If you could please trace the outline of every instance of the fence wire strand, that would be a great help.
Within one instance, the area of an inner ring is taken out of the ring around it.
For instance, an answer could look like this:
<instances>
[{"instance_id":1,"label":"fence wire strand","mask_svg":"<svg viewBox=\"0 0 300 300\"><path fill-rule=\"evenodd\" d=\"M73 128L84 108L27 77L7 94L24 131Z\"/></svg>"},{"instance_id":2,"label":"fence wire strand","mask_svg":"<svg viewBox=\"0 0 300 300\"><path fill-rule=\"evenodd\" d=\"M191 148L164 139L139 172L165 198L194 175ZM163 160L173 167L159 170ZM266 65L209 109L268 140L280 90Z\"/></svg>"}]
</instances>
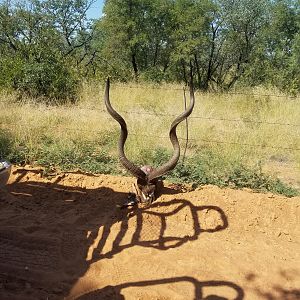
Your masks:
<instances>
[{"instance_id":1,"label":"fence wire strand","mask_svg":"<svg viewBox=\"0 0 300 300\"><path fill-rule=\"evenodd\" d=\"M187 149L188 141L209 143L226 144L246 146L251 147L270 148L274 149L283 150L300 151L300 148L286 147L281 147L269 145L261 144L256 144L233 142L217 140L213 140L189 138L188 133L188 125L186 122L186 129L187 133L185 138L179 136L179 140L185 141ZM194 119L210 121L215 121L243 123L248 123L266 125L288 126L293 127L300 127L300 124L286 123L278 121L271 122L245 119L234 119L219 117L209 117L193 115L188 118L190 119ZM153 112L140 112L136 111L120 110L120 112L126 114L130 114L147 115L157 117L177 117L177 115L173 114ZM124 86L120 84L114 84L114 86L124 89L146 89L175 90L182 91L182 88L169 88L153 86L154 87L134 86L128 85ZM296 97L289 96L283 95L261 94L257 94L253 93L250 94L237 92L229 92L224 95L241 95L250 96L273 97L281 98L296 99ZM75 106L77 109L98 112L107 114L106 110L102 109L98 107L85 107ZM63 129L65 130L83 132L90 132L99 133L95 130L86 130L82 128L78 128L64 127ZM147 137L151 138L168 139L168 136L149 135L145 135L130 133L130 135ZM9 129L13 126L19 126L15 124L0 124L1 128ZM53 110L57 109L57 107L46 106L46 110ZM44 127L56 129L57 131L58 127L54 126L48 125ZM0 100L0 103L11 104L9 101ZM185 93L184 92L185 107L186 105ZM64 107L64 109L68 110L68 107ZM59 107L60 110L63 107ZM24 128L23 124L21 128ZM45 110L44 106L42 109Z\"/></svg>"},{"instance_id":2,"label":"fence wire strand","mask_svg":"<svg viewBox=\"0 0 300 300\"><path fill-rule=\"evenodd\" d=\"M217 140L210 140L198 138L189 138L189 141L198 142L210 143L221 144L225 144L236 145L252 147L257 148L257 147L264 148L270 148L274 149L281 150L300 151L300 148L285 147L281 147L263 144L253 144L247 143L233 142ZM62 130L67 130L75 132L74 131L91 133L91 132L95 133L99 133L99 131L95 130L87 130L80 128L75 128L67 127L63 126ZM169 137L167 136L163 136L146 134L142 135L137 133L132 132L128 135L147 137L150 138L169 139ZM1 128L4 129L11 130L10 126L11 127L18 127L18 125L12 124L8 125L0 124ZM43 126L45 127L57 130L61 129L56 126ZM179 140L183 141L187 141L187 139L183 137L178 137ZM22 127L25 132L23 124L22 126Z\"/></svg>"},{"instance_id":3,"label":"fence wire strand","mask_svg":"<svg viewBox=\"0 0 300 300\"><path fill-rule=\"evenodd\" d=\"M282 95L270 94L247 93L239 92L233 92L219 91L221 92L213 91L210 91L206 92L202 92L204 93L216 95L233 95L254 96L269 97L280 98L297 99L297 96ZM131 85L124 85L116 83L114 83L114 86L119 88L122 89L136 89L151 90L155 90L176 91L182 91L183 87L179 88L169 87L153 86Z\"/></svg>"},{"instance_id":4,"label":"fence wire strand","mask_svg":"<svg viewBox=\"0 0 300 300\"><path fill-rule=\"evenodd\" d=\"M272 125L285 126L300 127L300 124L287 123L279 122L280 121L273 122L261 121L245 119L233 119L218 117L208 117L191 115L188 119L198 119L212 121L223 121L227 122L246 123L261 124ZM164 113L152 112L141 112L135 111L121 110L117 110L121 113L128 114L146 115L157 117L176 117L179 115L173 114ZM107 114L107 111L98 107L81 107L75 106L76 108L81 110L96 111L102 113ZM50 110L54 110L57 108L55 107L48 107L45 109ZM67 110L68 110L68 107L63 108ZM59 107L60 110L63 107Z\"/></svg>"}]
</instances>

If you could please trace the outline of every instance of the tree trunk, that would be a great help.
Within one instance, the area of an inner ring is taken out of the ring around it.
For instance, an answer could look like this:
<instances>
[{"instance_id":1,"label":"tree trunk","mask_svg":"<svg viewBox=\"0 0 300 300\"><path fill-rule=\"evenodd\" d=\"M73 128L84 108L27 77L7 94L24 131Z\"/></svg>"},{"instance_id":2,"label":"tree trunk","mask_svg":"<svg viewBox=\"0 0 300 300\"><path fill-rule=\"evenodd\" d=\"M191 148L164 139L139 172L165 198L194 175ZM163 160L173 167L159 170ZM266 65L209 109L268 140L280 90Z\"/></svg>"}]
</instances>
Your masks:
<instances>
[{"instance_id":1,"label":"tree trunk","mask_svg":"<svg viewBox=\"0 0 300 300\"><path fill-rule=\"evenodd\" d=\"M138 73L138 66L136 60L136 54L133 52L131 55L131 60L134 73L135 81L138 81L139 74Z\"/></svg>"},{"instance_id":2,"label":"tree trunk","mask_svg":"<svg viewBox=\"0 0 300 300\"><path fill-rule=\"evenodd\" d=\"M183 78L186 86L188 83L186 71L185 62L182 58L181 62L183 71Z\"/></svg>"},{"instance_id":3,"label":"tree trunk","mask_svg":"<svg viewBox=\"0 0 300 300\"><path fill-rule=\"evenodd\" d=\"M156 66L158 58L159 48L159 44L160 43L156 42L155 47L154 57L153 62L153 67Z\"/></svg>"},{"instance_id":4,"label":"tree trunk","mask_svg":"<svg viewBox=\"0 0 300 300\"><path fill-rule=\"evenodd\" d=\"M214 28L212 24L212 27L211 25L213 33L212 38L212 43L209 57L209 61L207 71L206 78L204 84L204 89L207 90L208 88L208 84L210 80L211 82L212 73L213 73L212 69L213 65L213 59L215 48L215 43L216 35L218 28L219 27Z\"/></svg>"},{"instance_id":5,"label":"tree trunk","mask_svg":"<svg viewBox=\"0 0 300 300\"><path fill-rule=\"evenodd\" d=\"M196 70L197 75L198 79L198 86L199 88L203 88L202 85L201 80L201 76L200 69L198 61L197 56L198 55L194 54L194 59Z\"/></svg>"}]
</instances>

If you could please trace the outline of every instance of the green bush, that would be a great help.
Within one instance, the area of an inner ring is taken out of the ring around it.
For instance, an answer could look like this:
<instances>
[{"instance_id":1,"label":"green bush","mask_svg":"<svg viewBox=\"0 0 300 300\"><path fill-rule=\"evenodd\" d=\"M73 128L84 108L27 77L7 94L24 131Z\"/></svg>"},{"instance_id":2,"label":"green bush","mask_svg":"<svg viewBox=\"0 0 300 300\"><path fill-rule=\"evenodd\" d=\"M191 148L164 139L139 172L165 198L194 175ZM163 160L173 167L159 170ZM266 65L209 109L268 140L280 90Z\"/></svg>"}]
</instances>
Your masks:
<instances>
[{"instance_id":1,"label":"green bush","mask_svg":"<svg viewBox=\"0 0 300 300\"><path fill-rule=\"evenodd\" d=\"M165 75L163 71L156 67L151 67L153 68L148 68L147 70L143 71L143 73L141 75L141 80L143 81L155 83L160 83L165 79Z\"/></svg>"},{"instance_id":2,"label":"green bush","mask_svg":"<svg viewBox=\"0 0 300 300\"><path fill-rule=\"evenodd\" d=\"M198 153L195 156L188 158L184 164L179 163L177 167L166 177L173 181L189 183L195 186L206 184L211 184L223 187L228 186L234 188L248 188L263 192L269 191L273 193L282 194L291 197L300 194L297 190L285 184L278 179L268 175L262 172L260 166L248 166L242 162L233 160L219 156L218 154L205 150Z\"/></svg>"},{"instance_id":3,"label":"green bush","mask_svg":"<svg viewBox=\"0 0 300 300\"><path fill-rule=\"evenodd\" d=\"M75 102L78 93L79 81L75 72L62 61L54 56L50 56L38 62L34 59L28 61L17 57L13 58L7 58L0 60L1 73L0 76L0 87L3 87L7 89L16 90L20 93L20 96L24 95L43 100L48 103L54 103L58 104L67 102L68 101Z\"/></svg>"},{"instance_id":4,"label":"green bush","mask_svg":"<svg viewBox=\"0 0 300 300\"><path fill-rule=\"evenodd\" d=\"M78 81L74 73L62 62L52 57L45 61L39 62L31 62L25 63L19 73L15 74L14 83L14 88L25 94L35 97L41 97L51 102L55 101L59 103L68 101L69 100L73 102L76 100L78 85Z\"/></svg>"}]
</instances>

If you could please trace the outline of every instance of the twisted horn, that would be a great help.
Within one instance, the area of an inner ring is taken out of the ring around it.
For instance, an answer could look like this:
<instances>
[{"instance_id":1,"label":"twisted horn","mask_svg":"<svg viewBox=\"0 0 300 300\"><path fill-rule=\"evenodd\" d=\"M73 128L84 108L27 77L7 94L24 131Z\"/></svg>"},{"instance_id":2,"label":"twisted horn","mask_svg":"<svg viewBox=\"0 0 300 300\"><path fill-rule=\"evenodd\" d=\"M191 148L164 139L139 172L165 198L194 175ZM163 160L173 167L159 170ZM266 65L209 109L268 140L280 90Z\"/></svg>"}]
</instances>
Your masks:
<instances>
[{"instance_id":1,"label":"twisted horn","mask_svg":"<svg viewBox=\"0 0 300 300\"><path fill-rule=\"evenodd\" d=\"M109 98L109 92L110 84L109 77L106 82L105 93L104 99L106 107L109 113L119 124L121 128L121 132L118 144L119 158L120 161L123 166L134 176L146 182L146 174L139 168L127 159L124 150L124 146L128 135L127 126L125 121L112 107Z\"/></svg>"},{"instance_id":2,"label":"twisted horn","mask_svg":"<svg viewBox=\"0 0 300 300\"><path fill-rule=\"evenodd\" d=\"M163 165L152 171L148 176L148 182L149 182L154 179L161 176L167 172L175 168L180 156L180 147L177 136L176 131L176 129L179 123L180 123L191 114L194 106L195 100L193 86L193 84L191 80L190 89L190 104L188 108L172 122L169 134L170 139L173 146L174 151L173 155L169 161Z\"/></svg>"}]
</instances>

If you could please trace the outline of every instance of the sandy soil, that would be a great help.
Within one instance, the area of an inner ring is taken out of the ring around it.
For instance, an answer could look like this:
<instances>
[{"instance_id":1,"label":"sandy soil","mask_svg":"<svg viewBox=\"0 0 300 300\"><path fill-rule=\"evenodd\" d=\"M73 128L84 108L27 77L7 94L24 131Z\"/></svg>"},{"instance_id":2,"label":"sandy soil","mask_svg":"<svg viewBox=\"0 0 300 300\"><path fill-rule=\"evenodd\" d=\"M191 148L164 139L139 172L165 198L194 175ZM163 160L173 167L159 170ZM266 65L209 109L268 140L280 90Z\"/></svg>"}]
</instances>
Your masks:
<instances>
[{"instance_id":1,"label":"sandy soil","mask_svg":"<svg viewBox=\"0 0 300 300\"><path fill-rule=\"evenodd\" d=\"M167 185L162 196L149 207L121 209L117 206L125 203L133 178L68 173L47 179L42 177L41 170L28 167L14 169L8 185L0 194L0 300L73 299L85 300L98 299L203 299L209 300L240 299L293 300L300 299L300 246L299 242L300 228L300 197L287 198L270 194L260 194L245 190L221 189L210 185L190 192L177 186Z\"/></svg>"}]
</instances>

